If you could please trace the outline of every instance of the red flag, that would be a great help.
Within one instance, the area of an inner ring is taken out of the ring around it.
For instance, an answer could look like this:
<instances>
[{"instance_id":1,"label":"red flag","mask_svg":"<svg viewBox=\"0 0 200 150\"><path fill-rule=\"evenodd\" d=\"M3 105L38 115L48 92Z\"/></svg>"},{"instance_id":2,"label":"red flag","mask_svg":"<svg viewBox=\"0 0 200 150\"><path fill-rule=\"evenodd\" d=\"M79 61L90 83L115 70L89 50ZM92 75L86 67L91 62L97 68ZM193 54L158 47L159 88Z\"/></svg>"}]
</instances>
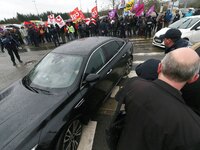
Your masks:
<instances>
[{"instance_id":1,"label":"red flag","mask_svg":"<svg viewBox=\"0 0 200 150\"><path fill-rule=\"evenodd\" d=\"M82 11L80 10L79 9L80 19L85 19L85 17Z\"/></svg>"},{"instance_id":2,"label":"red flag","mask_svg":"<svg viewBox=\"0 0 200 150\"><path fill-rule=\"evenodd\" d=\"M144 10L144 4L140 4L135 11L136 16L140 16Z\"/></svg>"},{"instance_id":3,"label":"red flag","mask_svg":"<svg viewBox=\"0 0 200 150\"><path fill-rule=\"evenodd\" d=\"M79 8L77 6L73 11L69 13L70 16L73 22L74 22L79 19L84 18L85 18L81 10L77 9Z\"/></svg>"},{"instance_id":4,"label":"red flag","mask_svg":"<svg viewBox=\"0 0 200 150\"><path fill-rule=\"evenodd\" d=\"M92 7L91 14L92 18L97 18L98 16L98 12L97 7L96 5L93 9Z\"/></svg>"}]
</instances>

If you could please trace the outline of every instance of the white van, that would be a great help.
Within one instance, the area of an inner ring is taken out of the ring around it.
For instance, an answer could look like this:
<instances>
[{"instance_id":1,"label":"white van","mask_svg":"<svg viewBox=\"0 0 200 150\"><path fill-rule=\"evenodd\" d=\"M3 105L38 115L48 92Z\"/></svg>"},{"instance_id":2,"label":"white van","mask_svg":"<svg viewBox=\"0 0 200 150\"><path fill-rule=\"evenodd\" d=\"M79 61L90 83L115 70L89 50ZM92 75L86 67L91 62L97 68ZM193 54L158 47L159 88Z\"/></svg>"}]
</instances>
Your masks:
<instances>
[{"instance_id":1,"label":"white van","mask_svg":"<svg viewBox=\"0 0 200 150\"><path fill-rule=\"evenodd\" d=\"M196 15L198 16L194 16L182 18L179 20L170 25L166 28L164 28L160 30L154 35L152 44L156 46L164 48L165 47L164 44L163 40L160 37L159 39L160 35L161 35L165 34L167 30L169 30L171 28L177 28L182 32L182 36L181 37L185 39L190 41L192 43L200 42L200 15Z\"/></svg>"}]
</instances>

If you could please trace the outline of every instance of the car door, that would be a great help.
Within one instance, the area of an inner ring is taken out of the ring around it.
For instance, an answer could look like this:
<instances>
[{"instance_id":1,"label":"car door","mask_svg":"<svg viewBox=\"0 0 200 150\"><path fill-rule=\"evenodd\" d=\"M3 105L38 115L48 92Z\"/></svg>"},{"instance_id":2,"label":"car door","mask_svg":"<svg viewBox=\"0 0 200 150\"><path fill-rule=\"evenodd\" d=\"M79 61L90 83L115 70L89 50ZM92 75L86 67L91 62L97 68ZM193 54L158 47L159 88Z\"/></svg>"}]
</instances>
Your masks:
<instances>
[{"instance_id":1,"label":"car door","mask_svg":"<svg viewBox=\"0 0 200 150\"><path fill-rule=\"evenodd\" d=\"M195 43L200 41L200 35L199 37L200 33L200 28L199 30L200 26L200 20L191 30L191 34L190 38L191 36L190 41L193 41L191 42Z\"/></svg>"},{"instance_id":2,"label":"car door","mask_svg":"<svg viewBox=\"0 0 200 150\"><path fill-rule=\"evenodd\" d=\"M126 47L126 45L124 41L112 41L102 46L104 54L106 58L106 63L108 64L105 66L110 68L110 73L107 75L107 79L112 83L112 86L110 88L112 89L123 75L124 75L127 61L129 56L128 57L127 50L128 52L128 47Z\"/></svg>"},{"instance_id":3,"label":"car door","mask_svg":"<svg viewBox=\"0 0 200 150\"><path fill-rule=\"evenodd\" d=\"M102 47L100 47L94 51L90 56L87 63L83 76L83 79L80 90L84 101L84 107L83 112L85 116L89 115L89 116L94 112L95 112L98 107L100 104L105 98L108 92L108 88L110 85L110 84L107 79L107 74L109 71L109 69L105 69L106 60L103 52ZM99 75L99 79L96 81L92 82L88 82L86 81L86 77L91 74L95 74Z\"/></svg>"}]
</instances>

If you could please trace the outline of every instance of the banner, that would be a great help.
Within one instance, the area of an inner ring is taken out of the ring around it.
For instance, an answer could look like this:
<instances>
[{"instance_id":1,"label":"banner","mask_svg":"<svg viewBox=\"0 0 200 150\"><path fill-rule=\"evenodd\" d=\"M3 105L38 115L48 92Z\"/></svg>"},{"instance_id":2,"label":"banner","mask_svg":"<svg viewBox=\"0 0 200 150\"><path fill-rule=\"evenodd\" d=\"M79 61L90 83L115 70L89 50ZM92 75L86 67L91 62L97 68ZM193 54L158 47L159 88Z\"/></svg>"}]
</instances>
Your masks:
<instances>
[{"instance_id":1,"label":"banner","mask_svg":"<svg viewBox=\"0 0 200 150\"><path fill-rule=\"evenodd\" d=\"M126 7L125 7L124 11L130 11L132 8L134 4L134 0L132 0L126 3Z\"/></svg>"},{"instance_id":2,"label":"banner","mask_svg":"<svg viewBox=\"0 0 200 150\"><path fill-rule=\"evenodd\" d=\"M117 13L116 9L114 9L110 11L109 10L108 15L110 19L115 19L116 15L117 17Z\"/></svg>"},{"instance_id":3,"label":"banner","mask_svg":"<svg viewBox=\"0 0 200 150\"><path fill-rule=\"evenodd\" d=\"M140 16L143 12L144 10L144 4L140 4L135 11L136 16Z\"/></svg>"},{"instance_id":4,"label":"banner","mask_svg":"<svg viewBox=\"0 0 200 150\"><path fill-rule=\"evenodd\" d=\"M154 12L155 8L154 4L153 7L152 5L148 11L147 11L146 15L147 17L151 15L152 12Z\"/></svg>"},{"instance_id":5,"label":"banner","mask_svg":"<svg viewBox=\"0 0 200 150\"><path fill-rule=\"evenodd\" d=\"M84 20L87 25L90 26L88 25L92 24L96 25L96 20L92 18L85 18Z\"/></svg>"},{"instance_id":6,"label":"banner","mask_svg":"<svg viewBox=\"0 0 200 150\"><path fill-rule=\"evenodd\" d=\"M135 12L135 11L138 7L140 4L140 0L138 0L132 7L130 11L131 12Z\"/></svg>"},{"instance_id":7,"label":"banner","mask_svg":"<svg viewBox=\"0 0 200 150\"><path fill-rule=\"evenodd\" d=\"M72 20L72 22L76 21L79 17L80 19L80 14L77 6L73 11L69 13L70 16Z\"/></svg>"},{"instance_id":8,"label":"banner","mask_svg":"<svg viewBox=\"0 0 200 150\"><path fill-rule=\"evenodd\" d=\"M47 20L48 24L55 24L55 21L54 14L50 14L52 15L48 15L48 22Z\"/></svg>"},{"instance_id":9,"label":"banner","mask_svg":"<svg viewBox=\"0 0 200 150\"><path fill-rule=\"evenodd\" d=\"M85 17L82 11L77 8L79 7L76 7L73 11L69 13L70 16L72 20L72 22L75 22L81 19L85 19Z\"/></svg>"},{"instance_id":10,"label":"banner","mask_svg":"<svg viewBox=\"0 0 200 150\"><path fill-rule=\"evenodd\" d=\"M65 23L61 16L59 14L55 19L56 24L61 28L65 25Z\"/></svg>"},{"instance_id":11,"label":"banner","mask_svg":"<svg viewBox=\"0 0 200 150\"><path fill-rule=\"evenodd\" d=\"M97 7L96 5L93 9L92 7L91 14L92 18L97 18L98 16L98 12Z\"/></svg>"},{"instance_id":12,"label":"banner","mask_svg":"<svg viewBox=\"0 0 200 150\"><path fill-rule=\"evenodd\" d=\"M120 0L120 5L119 3L118 9L122 9L125 8L125 0Z\"/></svg>"}]
</instances>

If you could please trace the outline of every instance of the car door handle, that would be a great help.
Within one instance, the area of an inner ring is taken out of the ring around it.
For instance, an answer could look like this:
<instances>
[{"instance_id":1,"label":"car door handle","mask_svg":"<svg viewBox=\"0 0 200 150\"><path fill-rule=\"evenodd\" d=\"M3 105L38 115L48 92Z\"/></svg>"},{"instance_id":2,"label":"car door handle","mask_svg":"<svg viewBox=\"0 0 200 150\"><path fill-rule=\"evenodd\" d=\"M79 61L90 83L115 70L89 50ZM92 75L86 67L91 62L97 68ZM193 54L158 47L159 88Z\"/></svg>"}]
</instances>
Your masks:
<instances>
[{"instance_id":1,"label":"car door handle","mask_svg":"<svg viewBox=\"0 0 200 150\"><path fill-rule=\"evenodd\" d=\"M126 52L122 57L123 59L126 55Z\"/></svg>"},{"instance_id":2,"label":"car door handle","mask_svg":"<svg viewBox=\"0 0 200 150\"><path fill-rule=\"evenodd\" d=\"M112 72L112 69L111 69L106 73L109 74Z\"/></svg>"},{"instance_id":3,"label":"car door handle","mask_svg":"<svg viewBox=\"0 0 200 150\"><path fill-rule=\"evenodd\" d=\"M76 105L74 108L75 108L75 109L79 107L84 103L85 99L83 97Z\"/></svg>"}]
</instances>

